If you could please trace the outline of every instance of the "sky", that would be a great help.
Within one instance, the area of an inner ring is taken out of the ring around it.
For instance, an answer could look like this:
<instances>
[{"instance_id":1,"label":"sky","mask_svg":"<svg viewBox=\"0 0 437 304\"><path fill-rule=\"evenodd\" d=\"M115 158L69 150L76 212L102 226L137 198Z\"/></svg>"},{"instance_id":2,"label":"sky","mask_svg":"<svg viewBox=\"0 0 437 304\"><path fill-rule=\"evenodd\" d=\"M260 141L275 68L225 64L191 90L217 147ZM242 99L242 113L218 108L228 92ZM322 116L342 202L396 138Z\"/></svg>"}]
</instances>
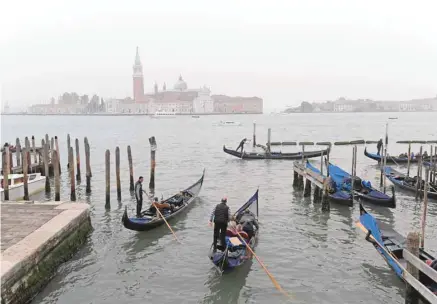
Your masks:
<instances>
[{"instance_id":1,"label":"sky","mask_svg":"<svg viewBox=\"0 0 437 304\"><path fill-rule=\"evenodd\" d=\"M230 1L180 0L141 1L83 0L68 1L38 0L10 1L0 0L0 94L3 104L6 100L12 108L38 103L47 103L52 96L57 97L65 91L91 95L96 94L104 98L132 96L132 69L137 45L140 51L146 92L152 91L155 80L161 88L164 81L171 88L181 74L191 89L208 85L214 94L226 94L236 96L258 96L264 99L264 107L272 109L299 104L303 101L335 100L339 97L396 100L437 96L437 1L347 0Z\"/></svg>"}]
</instances>

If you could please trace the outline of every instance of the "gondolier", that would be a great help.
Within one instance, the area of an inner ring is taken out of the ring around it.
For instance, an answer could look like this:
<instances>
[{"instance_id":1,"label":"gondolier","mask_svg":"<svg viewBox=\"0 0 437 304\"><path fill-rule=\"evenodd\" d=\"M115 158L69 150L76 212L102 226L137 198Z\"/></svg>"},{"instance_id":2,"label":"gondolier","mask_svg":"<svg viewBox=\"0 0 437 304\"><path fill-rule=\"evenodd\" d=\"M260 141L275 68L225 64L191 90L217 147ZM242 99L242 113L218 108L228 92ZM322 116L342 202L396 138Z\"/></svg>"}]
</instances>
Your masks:
<instances>
[{"instance_id":1,"label":"gondolier","mask_svg":"<svg viewBox=\"0 0 437 304\"><path fill-rule=\"evenodd\" d=\"M381 149L383 145L383 141L382 138L378 141L377 146L377 155L380 155Z\"/></svg>"},{"instance_id":2,"label":"gondolier","mask_svg":"<svg viewBox=\"0 0 437 304\"><path fill-rule=\"evenodd\" d=\"M246 143L247 139L248 138L244 138L240 143L236 150L237 152L241 147L241 152L243 152L244 144Z\"/></svg>"},{"instance_id":3,"label":"gondolier","mask_svg":"<svg viewBox=\"0 0 437 304\"><path fill-rule=\"evenodd\" d=\"M217 248L217 241L220 236L222 246L225 247L225 239L228 223L231 219L231 213L230 209L227 205L227 198L222 198L221 203L216 205L211 214L209 223L211 226L213 221L214 223L213 246L214 253Z\"/></svg>"},{"instance_id":4,"label":"gondolier","mask_svg":"<svg viewBox=\"0 0 437 304\"><path fill-rule=\"evenodd\" d=\"M137 206L136 210L137 214L137 218L141 216L141 212L143 201L143 193L142 186L143 178L141 175L135 184L135 197L137 202Z\"/></svg>"}]
</instances>

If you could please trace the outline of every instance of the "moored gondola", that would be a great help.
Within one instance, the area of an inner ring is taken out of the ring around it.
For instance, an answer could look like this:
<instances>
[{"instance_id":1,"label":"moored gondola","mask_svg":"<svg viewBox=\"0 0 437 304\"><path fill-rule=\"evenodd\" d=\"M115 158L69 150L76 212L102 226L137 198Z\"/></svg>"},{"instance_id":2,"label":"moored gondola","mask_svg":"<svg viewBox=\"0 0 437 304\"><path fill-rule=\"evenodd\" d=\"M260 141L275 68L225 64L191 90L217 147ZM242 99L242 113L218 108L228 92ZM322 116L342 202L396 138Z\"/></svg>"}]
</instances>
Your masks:
<instances>
[{"instance_id":1,"label":"moored gondola","mask_svg":"<svg viewBox=\"0 0 437 304\"><path fill-rule=\"evenodd\" d=\"M352 195L348 192L341 189L342 188L334 187L336 188L331 188L328 192L328 198L330 202L342 205L350 206L354 206L353 205ZM321 174L320 170L315 167L310 163L307 160L306 164L306 168L309 169L315 173L320 175L324 178L327 178L327 176Z\"/></svg>"},{"instance_id":2,"label":"moored gondola","mask_svg":"<svg viewBox=\"0 0 437 304\"><path fill-rule=\"evenodd\" d=\"M168 221L176 217L187 209L198 195L202 187L205 173L205 169L201 178L195 183L189 187L161 202L162 203L166 203L170 205L171 209L160 210L166 221ZM122 218L122 222L125 228L136 231L145 231L153 229L164 224L165 222L156 212L153 207L142 212L141 217L129 217L127 213L127 205Z\"/></svg>"},{"instance_id":3,"label":"moored gondola","mask_svg":"<svg viewBox=\"0 0 437 304\"><path fill-rule=\"evenodd\" d=\"M253 196L234 213L235 223L231 223L228 227L226 235L226 244L222 244L219 242L217 247L218 251L214 252L212 245L208 256L220 273L227 272L240 266L252 258L251 253L246 246L246 244L252 249L254 248L257 238L259 229L258 220L258 196L259 190L257 190ZM246 229L249 225L251 229Z\"/></svg>"},{"instance_id":4,"label":"moored gondola","mask_svg":"<svg viewBox=\"0 0 437 304\"><path fill-rule=\"evenodd\" d=\"M238 152L238 151L226 148L224 144L223 151L228 154L237 157L241 159L264 159L287 160L295 160L302 159L302 152L288 153L276 152L264 153L266 152L261 153L253 152ZM313 151L304 152L303 154L305 159L319 157L323 154L323 155L327 155L330 149L329 147L323 150Z\"/></svg>"},{"instance_id":5,"label":"moored gondola","mask_svg":"<svg viewBox=\"0 0 437 304\"><path fill-rule=\"evenodd\" d=\"M358 222L356 223L359 228L367 234L366 239L373 244L375 248L399 278L403 280L407 262L406 261L403 256L406 240L405 238L389 227L378 221L364 209L364 208L360 203L360 217ZM437 293L437 284L432 279L419 270L419 281L433 293ZM424 264L433 265L436 263L436 259L423 248L419 248L419 258ZM374 239L370 238L371 235Z\"/></svg>"},{"instance_id":6,"label":"moored gondola","mask_svg":"<svg viewBox=\"0 0 437 304\"><path fill-rule=\"evenodd\" d=\"M402 189L415 193L417 185L417 177L409 177L402 173L397 171L391 167L387 166L384 171L386 177L396 186ZM437 199L437 183L429 183L430 186L428 190L428 198ZM424 182L423 179L419 190L424 196Z\"/></svg>"},{"instance_id":7,"label":"moored gondola","mask_svg":"<svg viewBox=\"0 0 437 304\"><path fill-rule=\"evenodd\" d=\"M370 181L363 180L355 175L353 189L354 187L354 194L356 198L379 206L394 208L396 207L396 198L393 186L392 189L392 197L376 189L371 185ZM336 187L350 193L352 186L352 175L351 175L339 167L329 163L328 168L330 175L335 183Z\"/></svg>"},{"instance_id":8,"label":"moored gondola","mask_svg":"<svg viewBox=\"0 0 437 304\"><path fill-rule=\"evenodd\" d=\"M392 156L388 154L387 155L387 163L402 164L407 164L408 162L408 156L404 154L403 156ZM378 155L377 153L373 153L367 152L367 148L365 148L364 153L365 156L372 159L377 161L380 162L383 160L383 155ZM410 158L410 163L417 163L420 159L416 156ZM429 157L423 157L424 162L425 161L430 161L431 157L427 156ZM437 158L433 157L434 161L435 160Z\"/></svg>"}]
</instances>

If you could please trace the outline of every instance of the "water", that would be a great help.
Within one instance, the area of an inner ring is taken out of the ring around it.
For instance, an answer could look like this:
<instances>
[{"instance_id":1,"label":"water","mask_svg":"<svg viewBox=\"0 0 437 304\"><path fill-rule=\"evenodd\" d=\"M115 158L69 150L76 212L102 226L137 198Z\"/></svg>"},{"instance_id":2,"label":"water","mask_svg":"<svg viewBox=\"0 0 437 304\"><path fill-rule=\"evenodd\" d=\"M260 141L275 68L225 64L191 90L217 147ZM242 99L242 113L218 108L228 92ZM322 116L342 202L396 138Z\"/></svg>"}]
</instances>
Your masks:
<instances>
[{"instance_id":1,"label":"water","mask_svg":"<svg viewBox=\"0 0 437 304\"><path fill-rule=\"evenodd\" d=\"M359 216L358 205L351 208L332 205L330 213L322 212L320 204L314 204L292 188L292 161L243 161L225 154L222 150L223 144L235 148L243 137L251 138L253 120L257 122L257 143L266 143L268 126L272 128L272 141L334 141L360 139L377 140L385 135L385 123L389 121L389 153L406 152L406 146L394 144L396 140L437 139L435 113L396 113L398 120L387 120L394 113L354 114L298 114L286 116L254 115L216 116L194 119L188 116L165 120L156 120L145 117L26 117L2 116L2 142L33 135L39 140L47 133L59 136L62 167L62 200L69 200L66 164L67 158L66 139L68 132L73 140L79 137L81 148L81 160L84 165L83 138L87 136L91 144L92 195L85 195L84 175L85 169L82 164L82 181L77 190L77 199L90 203L94 230L83 249L68 262L61 266L55 277L32 303L285 303L286 299L275 289L267 276L255 260L233 273L218 277L207 256L212 239L212 231L208 224L210 212L223 195L227 196L229 205L233 212L259 188L261 230L256 252L284 289L292 295L294 303L403 303L404 284L396 277L354 224ZM177 243L166 226L144 233L129 231L122 226L121 217L126 205L132 215L136 206L129 192L129 176L126 147L131 144L135 179L141 174L145 177L144 187L148 185L150 156L148 139L155 135L158 144L156 174L156 192L165 197L196 182L206 167L205 181L199 198L188 212L171 224L183 245ZM404 235L420 227L421 207L409 194L397 192L398 204L395 210L368 206L368 210ZM437 256L437 203L429 202L425 246ZM363 155L364 147L359 147L357 169L358 174L379 186L379 175L376 163ZM106 148L111 151L111 211L104 209L104 157ZM332 161L350 171L352 147L334 147L331 156ZM115 187L115 146L121 149L122 202L117 202ZM240 127L219 127L212 124L221 120L237 120L244 124ZM377 145L371 145L368 150L375 151ZM297 150L296 146L286 150ZM420 148L414 146L414 153Z\"/></svg>"}]
</instances>

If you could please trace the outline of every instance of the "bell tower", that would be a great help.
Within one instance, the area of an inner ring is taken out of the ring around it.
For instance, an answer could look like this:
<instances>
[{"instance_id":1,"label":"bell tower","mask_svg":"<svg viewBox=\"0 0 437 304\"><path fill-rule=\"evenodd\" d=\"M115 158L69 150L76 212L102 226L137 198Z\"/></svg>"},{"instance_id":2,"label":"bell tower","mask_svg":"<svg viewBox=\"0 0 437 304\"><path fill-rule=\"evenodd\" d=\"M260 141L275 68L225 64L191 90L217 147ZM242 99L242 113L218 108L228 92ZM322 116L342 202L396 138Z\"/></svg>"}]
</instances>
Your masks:
<instances>
[{"instance_id":1,"label":"bell tower","mask_svg":"<svg viewBox=\"0 0 437 304\"><path fill-rule=\"evenodd\" d=\"M141 103L145 101L144 94L144 85L143 74L143 70L139 54L139 49L138 46L136 49L136 53L135 62L133 66L133 96L135 103Z\"/></svg>"}]
</instances>

